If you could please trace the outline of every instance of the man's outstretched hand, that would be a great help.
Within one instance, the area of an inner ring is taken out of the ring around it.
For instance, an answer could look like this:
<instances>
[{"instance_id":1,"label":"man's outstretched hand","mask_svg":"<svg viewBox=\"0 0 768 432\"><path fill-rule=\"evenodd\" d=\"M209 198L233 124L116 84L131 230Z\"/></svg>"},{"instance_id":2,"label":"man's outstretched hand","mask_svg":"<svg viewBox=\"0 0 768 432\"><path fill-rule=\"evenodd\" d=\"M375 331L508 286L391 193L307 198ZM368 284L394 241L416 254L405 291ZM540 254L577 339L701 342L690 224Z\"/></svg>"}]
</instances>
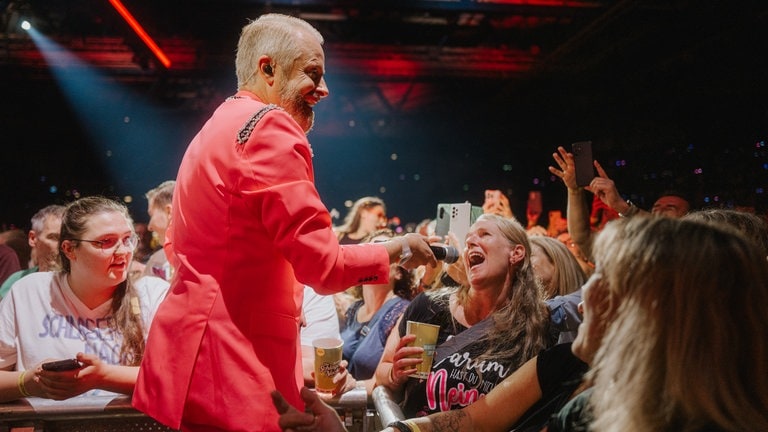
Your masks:
<instances>
[{"instance_id":1,"label":"man's outstretched hand","mask_svg":"<svg viewBox=\"0 0 768 432\"><path fill-rule=\"evenodd\" d=\"M276 390L271 393L273 403L280 415L279 421L279 425L283 431L290 432L307 432L311 431L326 432L346 432L342 422L335 410L320 399L316 392L305 387L301 389L301 396L305 403L309 412L301 412L287 402L280 393Z\"/></svg>"}]
</instances>

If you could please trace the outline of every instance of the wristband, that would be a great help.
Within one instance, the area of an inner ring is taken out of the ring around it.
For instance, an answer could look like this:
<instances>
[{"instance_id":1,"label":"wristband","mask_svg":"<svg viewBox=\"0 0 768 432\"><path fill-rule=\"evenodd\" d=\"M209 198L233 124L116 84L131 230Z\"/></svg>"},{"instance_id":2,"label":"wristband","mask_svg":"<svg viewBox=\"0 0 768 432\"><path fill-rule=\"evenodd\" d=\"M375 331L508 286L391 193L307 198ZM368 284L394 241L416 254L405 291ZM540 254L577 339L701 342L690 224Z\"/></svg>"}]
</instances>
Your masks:
<instances>
[{"instance_id":1,"label":"wristband","mask_svg":"<svg viewBox=\"0 0 768 432\"><path fill-rule=\"evenodd\" d=\"M407 240L403 237L401 242L401 251L399 265L402 265L410 259L413 255L413 254L410 248Z\"/></svg>"},{"instance_id":2,"label":"wristband","mask_svg":"<svg viewBox=\"0 0 768 432\"><path fill-rule=\"evenodd\" d=\"M624 217L624 218L633 216L635 214L639 211L639 209L632 201L628 200L625 202L627 203L629 207L625 213L618 213L620 217Z\"/></svg>"},{"instance_id":3,"label":"wristband","mask_svg":"<svg viewBox=\"0 0 768 432\"><path fill-rule=\"evenodd\" d=\"M26 371L22 371L20 375L19 376L17 384L18 389L22 397L28 397L32 395L26 390L24 382L24 378L26 373Z\"/></svg>"},{"instance_id":4,"label":"wristband","mask_svg":"<svg viewBox=\"0 0 768 432\"><path fill-rule=\"evenodd\" d=\"M389 424L388 427L394 428L400 432L414 432L408 424L402 421L397 421Z\"/></svg>"},{"instance_id":5,"label":"wristband","mask_svg":"<svg viewBox=\"0 0 768 432\"><path fill-rule=\"evenodd\" d=\"M407 427L413 432L421 432L420 429L416 423L412 420L403 420L401 423L405 425Z\"/></svg>"}]
</instances>

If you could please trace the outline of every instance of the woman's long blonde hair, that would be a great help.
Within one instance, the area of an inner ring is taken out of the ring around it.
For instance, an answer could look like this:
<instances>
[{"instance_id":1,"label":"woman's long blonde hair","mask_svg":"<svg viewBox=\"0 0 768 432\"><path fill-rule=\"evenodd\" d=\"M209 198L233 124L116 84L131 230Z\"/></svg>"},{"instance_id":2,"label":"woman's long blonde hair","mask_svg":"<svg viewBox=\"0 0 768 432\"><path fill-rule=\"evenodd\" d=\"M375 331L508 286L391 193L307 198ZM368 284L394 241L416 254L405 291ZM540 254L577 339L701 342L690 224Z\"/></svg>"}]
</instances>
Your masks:
<instances>
[{"instance_id":1,"label":"woman's long blonde hair","mask_svg":"<svg viewBox=\"0 0 768 432\"><path fill-rule=\"evenodd\" d=\"M494 325L480 340L489 347L478 359L499 358L517 359L511 367L516 369L529 359L534 357L549 344L548 336L549 320L548 310L541 297L539 285L535 279L530 259L530 245L526 231L517 221L492 214L483 214L476 221L487 220L496 224L506 239L513 245L522 245L525 249L525 256L522 262L516 267L506 302L491 315ZM446 303L452 294L456 294L459 304L466 304L468 300L468 287L459 286L443 288L427 294ZM520 343L509 343L512 341L520 341Z\"/></svg>"},{"instance_id":2,"label":"woman's long blonde hair","mask_svg":"<svg viewBox=\"0 0 768 432\"><path fill-rule=\"evenodd\" d=\"M590 400L594 415L592 430L600 432L693 431L708 425L727 431L768 431L768 321L765 317L765 306L768 302L768 267L764 253L736 231L694 221L665 218L637 217L609 223L598 237L595 246L596 272L603 279L594 289L605 289L616 308L615 320L609 326L593 363L594 390Z\"/></svg>"}]
</instances>

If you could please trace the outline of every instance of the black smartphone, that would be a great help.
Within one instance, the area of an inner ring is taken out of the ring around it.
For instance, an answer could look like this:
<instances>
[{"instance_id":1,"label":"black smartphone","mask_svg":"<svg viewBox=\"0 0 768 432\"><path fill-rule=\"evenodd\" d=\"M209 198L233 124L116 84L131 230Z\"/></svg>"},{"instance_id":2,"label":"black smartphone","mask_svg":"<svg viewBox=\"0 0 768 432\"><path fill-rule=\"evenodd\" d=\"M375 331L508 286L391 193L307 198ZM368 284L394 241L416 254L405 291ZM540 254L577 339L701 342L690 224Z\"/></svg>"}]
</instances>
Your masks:
<instances>
[{"instance_id":1,"label":"black smartphone","mask_svg":"<svg viewBox=\"0 0 768 432\"><path fill-rule=\"evenodd\" d=\"M572 144L572 152L574 156L576 184L580 187L589 185L592 180L595 176L592 152L592 141L580 141Z\"/></svg>"},{"instance_id":2,"label":"black smartphone","mask_svg":"<svg viewBox=\"0 0 768 432\"><path fill-rule=\"evenodd\" d=\"M61 360L43 363L41 366L43 370L52 371L66 371L78 369L83 366L75 359L64 359L66 360Z\"/></svg>"}]
</instances>

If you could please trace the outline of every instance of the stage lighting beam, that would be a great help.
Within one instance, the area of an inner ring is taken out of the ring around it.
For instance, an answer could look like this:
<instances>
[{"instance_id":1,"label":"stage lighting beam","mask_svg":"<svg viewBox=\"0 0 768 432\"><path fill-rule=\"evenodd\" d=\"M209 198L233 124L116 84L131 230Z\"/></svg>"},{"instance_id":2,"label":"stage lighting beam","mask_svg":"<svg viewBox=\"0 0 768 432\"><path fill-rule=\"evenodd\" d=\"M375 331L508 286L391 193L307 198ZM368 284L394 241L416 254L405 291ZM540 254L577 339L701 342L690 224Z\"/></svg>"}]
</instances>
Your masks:
<instances>
[{"instance_id":1,"label":"stage lighting beam","mask_svg":"<svg viewBox=\"0 0 768 432\"><path fill-rule=\"evenodd\" d=\"M108 0L112 5L128 24L147 46L163 65L167 70L171 65L171 61L148 34L122 3L120 0Z\"/></svg>"}]
</instances>

